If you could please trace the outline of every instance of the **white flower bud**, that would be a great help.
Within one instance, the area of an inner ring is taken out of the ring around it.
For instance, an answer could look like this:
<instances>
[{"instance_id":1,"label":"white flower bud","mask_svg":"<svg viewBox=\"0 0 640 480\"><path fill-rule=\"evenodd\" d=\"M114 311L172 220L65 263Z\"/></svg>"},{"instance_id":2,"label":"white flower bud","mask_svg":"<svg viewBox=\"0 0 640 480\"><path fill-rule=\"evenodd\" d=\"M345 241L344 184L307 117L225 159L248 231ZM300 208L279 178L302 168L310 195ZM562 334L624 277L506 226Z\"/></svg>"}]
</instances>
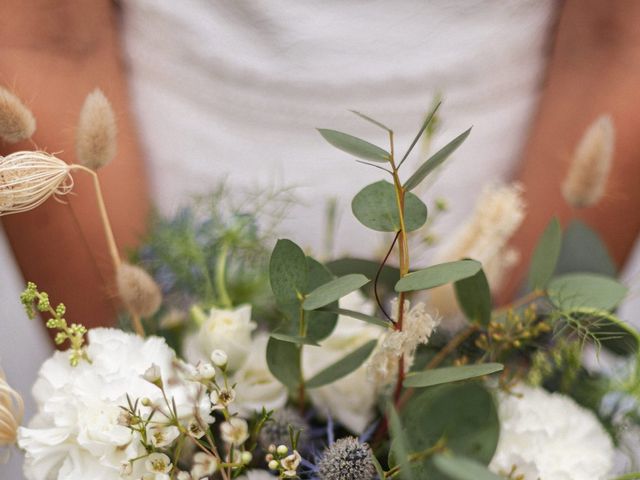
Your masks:
<instances>
[{"instance_id":1,"label":"white flower bud","mask_svg":"<svg viewBox=\"0 0 640 480\"><path fill-rule=\"evenodd\" d=\"M279 466L279 463L275 460L271 460L268 464L269 469L273 470L277 470Z\"/></svg>"},{"instance_id":2,"label":"white flower bud","mask_svg":"<svg viewBox=\"0 0 640 480\"><path fill-rule=\"evenodd\" d=\"M288 453L288 447L285 445L279 445L276 450L276 452L280 455L284 455Z\"/></svg>"},{"instance_id":3,"label":"white flower bud","mask_svg":"<svg viewBox=\"0 0 640 480\"><path fill-rule=\"evenodd\" d=\"M162 384L161 371L159 366L153 363L145 372L142 377L147 381L161 388L162 388Z\"/></svg>"},{"instance_id":4,"label":"white flower bud","mask_svg":"<svg viewBox=\"0 0 640 480\"><path fill-rule=\"evenodd\" d=\"M249 464L252 460L253 456L252 456L251 452L245 451L241 453L241 463L247 465L245 464Z\"/></svg>"},{"instance_id":5,"label":"white flower bud","mask_svg":"<svg viewBox=\"0 0 640 480\"><path fill-rule=\"evenodd\" d=\"M226 366L228 361L228 357L225 351L219 349L215 349L211 354L211 360L215 366L216 366L222 369Z\"/></svg>"},{"instance_id":6,"label":"white flower bud","mask_svg":"<svg viewBox=\"0 0 640 480\"><path fill-rule=\"evenodd\" d=\"M196 374L199 380L211 380L215 378L216 372L214 366L209 363L202 362L197 365L196 370Z\"/></svg>"}]
</instances>

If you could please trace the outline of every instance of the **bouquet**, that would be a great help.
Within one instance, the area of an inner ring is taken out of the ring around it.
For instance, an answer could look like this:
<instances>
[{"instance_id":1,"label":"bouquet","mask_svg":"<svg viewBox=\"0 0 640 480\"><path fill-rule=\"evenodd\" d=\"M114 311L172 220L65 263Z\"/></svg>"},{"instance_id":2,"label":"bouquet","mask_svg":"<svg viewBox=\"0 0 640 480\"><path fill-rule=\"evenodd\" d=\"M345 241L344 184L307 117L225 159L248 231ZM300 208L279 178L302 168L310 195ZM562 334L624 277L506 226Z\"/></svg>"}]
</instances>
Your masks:
<instances>
[{"instance_id":1,"label":"bouquet","mask_svg":"<svg viewBox=\"0 0 640 480\"><path fill-rule=\"evenodd\" d=\"M469 129L428 157L415 172L406 172L405 162L421 139L432 137L437 125L439 103L435 105L406 151L397 150L392 129L363 114L354 112L386 136L388 149L330 128L318 130L328 143L381 172L381 180L363 188L352 201L353 215L388 245L378 259L344 258L319 261L290 239L273 240L273 228L265 228L264 204L286 212L287 201L277 194L224 206L224 189L201 198L172 218L157 218L143 247L126 261L117 250L100 190L99 171L115 156L115 121L109 102L99 90L88 95L77 127L77 165L40 150L14 152L0 159L0 208L3 214L23 212L72 191L74 174L87 174L93 178L123 309L118 328L88 329L66 320L66 308L30 282L21 298L30 317L43 316L61 349L43 364L33 390L39 412L23 427L21 396L0 376L0 445L16 444L25 453L24 472L28 480L71 479L115 480L290 479L351 480L391 479L480 480L633 479L632 462L616 467L613 456L637 441L639 429L640 369L640 334L614 313L628 290L615 277L615 268L599 235L577 219L564 228L553 218L539 240L521 296L507 306L495 307L491 293L515 258L506 243L525 215L519 186L490 188L481 197L474 215L434 265L415 267L414 254L430 240L434 217L447 209L441 200L429 208L415 193L469 136ZM603 194L613 151L613 128L609 117L601 117L585 132L564 187L565 198L576 209L596 203ZM16 96L4 89L0 93L0 136L7 143L30 138L36 126L32 114ZM600 366L599 359L614 355L613 366Z\"/></svg>"}]
</instances>

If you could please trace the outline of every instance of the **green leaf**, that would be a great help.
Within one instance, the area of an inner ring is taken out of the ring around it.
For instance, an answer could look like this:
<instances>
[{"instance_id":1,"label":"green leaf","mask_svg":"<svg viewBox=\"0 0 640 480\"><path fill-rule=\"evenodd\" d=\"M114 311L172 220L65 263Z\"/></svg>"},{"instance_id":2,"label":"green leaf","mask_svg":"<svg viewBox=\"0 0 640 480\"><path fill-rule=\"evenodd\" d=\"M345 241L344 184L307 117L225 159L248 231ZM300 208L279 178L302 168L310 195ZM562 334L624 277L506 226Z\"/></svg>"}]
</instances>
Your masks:
<instances>
[{"instance_id":1,"label":"green leaf","mask_svg":"<svg viewBox=\"0 0 640 480\"><path fill-rule=\"evenodd\" d=\"M317 342L312 339L306 337L302 337L276 332L272 332L270 336L278 340L291 343L298 345L303 345L320 346Z\"/></svg>"},{"instance_id":2,"label":"green leaf","mask_svg":"<svg viewBox=\"0 0 640 480\"><path fill-rule=\"evenodd\" d=\"M563 310L571 310L585 307L606 310L612 310L621 302L627 293L628 289L618 281L603 275L584 273L580 273L563 275L555 278L550 282L547 290L549 298L555 306Z\"/></svg>"},{"instance_id":3,"label":"green leaf","mask_svg":"<svg viewBox=\"0 0 640 480\"><path fill-rule=\"evenodd\" d=\"M455 292L459 304L466 317L471 321L480 323L482 325L488 325L491 319L492 304L490 288L484 272L481 268L475 275L465 278L454 283Z\"/></svg>"},{"instance_id":4,"label":"green leaf","mask_svg":"<svg viewBox=\"0 0 640 480\"><path fill-rule=\"evenodd\" d=\"M338 315L332 312L324 311L305 311L307 322L307 337L316 341L322 340L330 335L336 327ZM323 285L330 281L334 278L333 274L322 264L311 257L307 257L307 262L309 273L308 292ZM327 305L327 308L338 308L339 305L337 301Z\"/></svg>"},{"instance_id":5,"label":"green leaf","mask_svg":"<svg viewBox=\"0 0 640 480\"><path fill-rule=\"evenodd\" d=\"M378 121L360 112L354 110L350 110L350 112L371 123L387 131L387 132L391 132L391 129L385 125Z\"/></svg>"},{"instance_id":6,"label":"green leaf","mask_svg":"<svg viewBox=\"0 0 640 480\"><path fill-rule=\"evenodd\" d=\"M398 169L399 168L411 152L424 132L431 123L435 116L442 102L438 101L425 120L419 131L415 137L411 144L403 156L401 160L398 165Z\"/></svg>"},{"instance_id":7,"label":"green leaf","mask_svg":"<svg viewBox=\"0 0 640 480\"><path fill-rule=\"evenodd\" d=\"M303 302L303 308L306 310L314 310L327 305L338 300L343 297L367 284L370 280L362 274L349 274L331 281L318 287L308 294Z\"/></svg>"},{"instance_id":8,"label":"green leaf","mask_svg":"<svg viewBox=\"0 0 640 480\"><path fill-rule=\"evenodd\" d=\"M595 273L605 275L611 277L615 277L617 273L617 269L609 252L606 246L598 234L587 225L578 220L574 220L565 229L560 256L557 263L556 271L556 275L571 273Z\"/></svg>"},{"instance_id":9,"label":"green leaf","mask_svg":"<svg viewBox=\"0 0 640 480\"><path fill-rule=\"evenodd\" d=\"M371 459L374 465L376 472L378 476L378 480L384 480L385 478L385 474L384 470L375 455L371 455Z\"/></svg>"},{"instance_id":10,"label":"green leaf","mask_svg":"<svg viewBox=\"0 0 640 480\"><path fill-rule=\"evenodd\" d=\"M346 257L327 262L327 266L334 275L341 276L351 273L359 273L364 275L369 278L374 279L381 263L366 259ZM400 272L398 268L390 265L385 265L380 273L377 286L392 290L395 284L400 277Z\"/></svg>"},{"instance_id":11,"label":"green leaf","mask_svg":"<svg viewBox=\"0 0 640 480\"><path fill-rule=\"evenodd\" d=\"M281 305L295 304L300 302L300 297L305 291L308 279L308 270L305 253L293 242L286 239L279 239L271 255L269 270L270 283L277 302Z\"/></svg>"},{"instance_id":12,"label":"green leaf","mask_svg":"<svg viewBox=\"0 0 640 480\"><path fill-rule=\"evenodd\" d=\"M367 359L377 344L377 340L371 340L315 375L304 384L308 388L317 388L331 383L350 374L362 365Z\"/></svg>"},{"instance_id":13,"label":"green leaf","mask_svg":"<svg viewBox=\"0 0 640 480\"><path fill-rule=\"evenodd\" d=\"M421 183L428 175L445 161L466 139L471 131L471 127L434 154L420 166L417 170L404 184L404 188L409 191L413 189Z\"/></svg>"},{"instance_id":14,"label":"green leaf","mask_svg":"<svg viewBox=\"0 0 640 480\"><path fill-rule=\"evenodd\" d=\"M270 337L267 345L266 358L268 367L273 376L286 386L290 390L295 390L299 383L301 377L300 356L300 348L295 344Z\"/></svg>"},{"instance_id":15,"label":"green leaf","mask_svg":"<svg viewBox=\"0 0 640 480\"><path fill-rule=\"evenodd\" d=\"M531 289L544 289L552 277L554 273L560 253L562 245L562 230L558 219L554 217L549 224L543 233L533 253L528 280L529 285Z\"/></svg>"},{"instance_id":16,"label":"green leaf","mask_svg":"<svg viewBox=\"0 0 640 480\"><path fill-rule=\"evenodd\" d=\"M384 181L379 181L363 188L354 198L352 202L352 210L357 219L365 226L377 231L390 232L400 231L400 224L395 189L391 183ZM405 225L407 231L413 231L423 226L427 218L427 206L416 196L407 191L405 195L404 209Z\"/></svg>"},{"instance_id":17,"label":"green leaf","mask_svg":"<svg viewBox=\"0 0 640 480\"><path fill-rule=\"evenodd\" d=\"M481 264L474 260L461 260L459 261L449 262L425 268L409 274L402 278L396 283L395 290L401 292L431 289L451 282L455 282L473 276L481 270Z\"/></svg>"},{"instance_id":18,"label":"green leaf","mask_svg":"<svg viewBox=\"0 0 640 480\"><path fill-rule=\"evenodd\" d=\"M421 372L409 373L404 381L405 388L422 388L479 377L498 372L503 370L503 365L499 363L487 363L485 364L469 365L453 367L444 367Z\"/></svg>"},{"instance_id":19,"label":"green leaf","mask_svg":"<svg viewBox=\"0 0 640 480\"><path fill-rule=\"evenodd\" d=\"M342 132L329 129L318 129L322 137L335 147L345 152L362 159L378 162L388 162L390 158L390 154L383 149L366 141Z\"/></svg>"},{"instance_id":20,"label":"green leaf","mask_svg":"<svg viewBox=\"0 0 640 480\"><path fill-rule=\"evenodd\" d=\"M390 405L388 413L392 443L391 444L391 452L393 455L396 464L401 466L399 473L400 478L406 480L413 480L415 477L413 469L408 467L409 465L410 444L406 436L399 416L393 405Z\"/></svg>"},{"instance_id":21,"label":"green leaf","mask_svg":"<svg viewBox=\"0 0 640 480\"><path fill-rule=\"evenodd\" d=\"M407 438L413 452L420 452L432 447L443 438L446 440L446 447L454 454L471 458L483 464L489 464L494 454L498 440L500 427L493 397L479 382L466 382L442 385L422 390L408 401L402 412L402 422L405 427ZM415 464L416 478L434 480L450 480L450 477L440 472L434 465L432 459L428 458Z\"/></svg>"},{"instance_id":22,"label":"green leaf","mask_svg":"<svg viewBox=\"0 0 640 480\"><path fill-rule=\"evenodd\" d=\"M351 310L339 308L323 308L319 311L326 311L333 312L337 314L360 320L365 322L383 327L388 328L392 327L392 323L386 320L359 312Z\"/></svg>"},{"instance_id":23,"label":"green leaf","mask_svg":"<svg viewBox=\"0 0 640 480\"><path fill-rule=\"evenodd\" d=\"M503 480L501 477L493 473L480 463L471 459L463 457L450 455L439 454L434 456L433 463L440 472L446 475L452 480Z\"/></svg>"}]
</instances>

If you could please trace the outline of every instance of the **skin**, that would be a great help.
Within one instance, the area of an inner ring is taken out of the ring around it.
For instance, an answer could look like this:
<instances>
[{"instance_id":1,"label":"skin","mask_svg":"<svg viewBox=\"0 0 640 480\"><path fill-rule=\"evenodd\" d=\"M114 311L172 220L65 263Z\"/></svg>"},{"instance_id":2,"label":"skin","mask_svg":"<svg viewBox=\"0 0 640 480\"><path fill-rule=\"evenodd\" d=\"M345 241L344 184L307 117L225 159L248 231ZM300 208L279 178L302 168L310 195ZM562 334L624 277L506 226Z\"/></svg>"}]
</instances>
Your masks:
<instances>
[{"instance_id":1,"label":"skin","mask_svg":"<svg viewBox=\"0 0 640 480\"><path fill-rule=\"evenodd\" d=\"M640 1L567 0L562 6L543 95L517 177L524 184L529 208L526 222L512 242L523 253L523 262L499 297L503 302L511 297L524 274L532 248L551 216L558 215L565 223L572 213L561 198L560 186L566 172L573 148L588 124L605 111L612 114L617 131L616 158L606 197L599 205L576 214L602 232L617 263L623 264L640 229L640 215L634 214L640 204L640 189L636 186L640 173L640 139L634 130L640 122L640 109L635 104L640 76ZM63 151L62 158L74 162L73 131L84 97L96 87L102 88L113 103L119 123L119 150L116 160L100 172L107 205L121 252L136 245L143 230L149 207L147 183L128 103L113 3L103 0L2 0L0 10L0 83L18 88L17 93L28 102L40 124L34 140L42 148L52 152ZM76 174L76 195L65 199L66 205L50 201L33 212L3 218L5 230L24 276L50 292L52 301L66 301L69 319L91 326L112 324L117 306L112 270L89 179ZM5 153L31 146L27 144L15 146L0 145Z\"/></svg>"},{"instance_id":2,"label":"skin","mask_svg":"<svg viewBox=\"0 0 640 480\"><path fill-rule=\"evenodd\" d=\"M601 234L618 266L623 266L640 231L640 187L640 138L637 133L640 117L638 86L640 82L640 31L637 27L640 16L640 2L630 1L603 2L596 0L567 0L561 12L543 94L517 177L525 189L525 198L528 206L526 220L511 242L522 253L522 260L499 298L503 304L513 298L527 270L531 253L539 237L554 214L566 225L570 218L579 218ZM587 127L604 112L612 116L616 133L615 155L604 198L593 207L572 211L562 197L561 186L569 167L573 150Z\"/></svg>"},{"instance_id":3,"label":"skin","mask_svg":"<svg viewBox=\"0 0 640 480\"><path fill-rule=\"evenodd\" d=\"M119 128L118 151L115 160L99 172L107 207L121 253L133 247L144 232L149 206L147 183L134 123L128 109L129 102L116 30L116 17L112 3L107 1L8 0L0 2L0 83L14 89L34 113L39 126L33 139L40 149L58 153L67 162L75 162L74 130L81 107L87 94L97 87L101 88L112 102ZM2 217L4 229L25 279L32 280L43 290L49 292L52 303L64 302L67 307L67 319L89 326L109 325L115 321L118 304L113 281L114 274L107 248L90 177L80 172L75 174L75 194L64 197L62 203L51 200L29 213ZM30 143L8 145L0 143L1 154L33 148Z\"/></svg>"}]
</instances>

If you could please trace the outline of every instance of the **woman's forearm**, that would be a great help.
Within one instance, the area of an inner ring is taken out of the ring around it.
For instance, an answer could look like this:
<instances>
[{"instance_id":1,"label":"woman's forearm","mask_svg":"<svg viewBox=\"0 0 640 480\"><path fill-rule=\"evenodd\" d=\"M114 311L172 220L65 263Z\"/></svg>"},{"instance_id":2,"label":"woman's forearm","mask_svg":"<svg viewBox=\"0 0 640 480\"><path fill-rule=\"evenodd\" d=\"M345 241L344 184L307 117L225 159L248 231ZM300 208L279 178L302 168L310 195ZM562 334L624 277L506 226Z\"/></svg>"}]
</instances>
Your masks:
<instances>
[{"instance_id":1,"label":"woman's forearm","mask_svg":"<svg viewBox=\"0 0 640 480\"><path fill-rule=\"evenodd\" d=\"M115 16L111 1L6 0L0 3L0 80L6 87L15 89L33 111L38 124L34 140L39 148L52 152L60 152L59 156L69 162L75 162L74 130L82 104L87 94L97 87L101 88L113 104L119 128L118 151L115 160L99 172L116 239L122 252L134 246L144 231L148 209L148 190L132 118L129 112L126 83L119 51ZM73 194L65 197L62 204L51 199L30 213L3 217L4 227L24 277L35 282L50 293L52 302L64 301L68 308L68 319L90 326L114 323L117 305L112 268L91 180L80 172L74 175L76 186ZM29 142L16 145L0 144L3 153L33 148Z\"/></svg>"},{"instance_id":2,"label":"woman's forearm","mask_svg":"<svg viewBox=\"0 0 640 480\"><path fill-rule=\"evenodd\" d=\"M524 185L528 209L525 223L513 240L513 244L522 252L523 258L501 300L508 300L518 289L526 271L531 253L541 233L553 215L557 215L564 221L576 216L596 229L604 238L617 264L621 266L627 257L640 230L640 94L638 88L640 77L640 3L632 1L603 2L596 0L568 0L563 7L541 102L524 155L518 178ZM588 125L604 113L612 115L616 132L615 155L604 199L594 207L572 212L562 198L561 187L569 166L575 146Z\"/></svg>"}]
</instances>

